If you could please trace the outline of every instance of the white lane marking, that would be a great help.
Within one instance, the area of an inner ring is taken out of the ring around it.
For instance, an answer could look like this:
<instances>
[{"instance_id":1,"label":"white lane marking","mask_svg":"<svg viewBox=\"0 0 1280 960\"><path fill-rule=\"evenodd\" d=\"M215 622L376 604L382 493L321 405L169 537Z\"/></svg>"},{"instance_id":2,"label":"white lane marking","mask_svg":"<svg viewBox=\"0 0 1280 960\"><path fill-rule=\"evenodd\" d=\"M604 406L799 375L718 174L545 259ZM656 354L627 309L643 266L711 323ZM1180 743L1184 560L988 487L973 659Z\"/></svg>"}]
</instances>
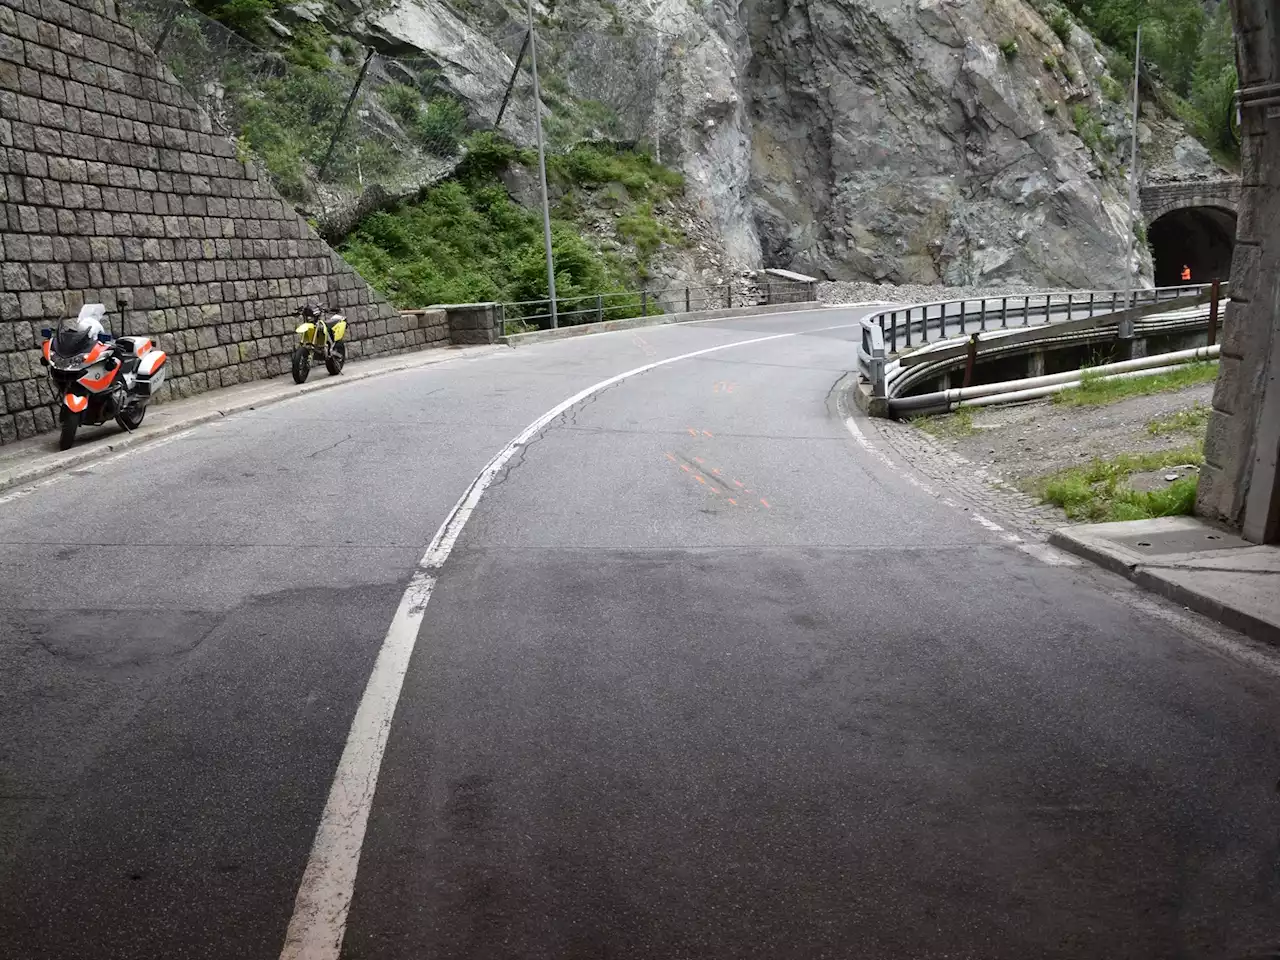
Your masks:
<instances>
[{"instance_id":1,"label":"white lane marking","mask_svg":"<svg viewBox=\"0 0 1280 960\"><path fill-rule=\"evenodd\" d=\"M800 332L778 334L726 343L642 365L597 383L568 398L532 422L488 463L446 517L413 573L383 643L354 718L321 819L297 897L280 960L335 960L339 958L370 809L398 698L425 612L440 570L487 487L518 450L561 414L590 396L624 380L662 366L726 349L797 336Z\"/></svg>"},{"instance_id":2,"label":"white lane marking","mask_svg":"<svg viewBox=\"0 0 1280 960\"><path fill-rule=\"evenodd\" d=\"M1055 566L1079 566L1081 561L1048 545L1028 542L1020 536L1010 532L1000 525L976 512L965 508L949 497L940 497L931 486L902 469L878 448L874 446L861 430L851 414L844 412L843 421L848 431L858 445L884 465L897 476L926 493L937 498L944 504L952 508L964 510L972 520L992 532L1000 534L1004 540L1023 552L1048 565Z\"/></svg>"}]
</instances>

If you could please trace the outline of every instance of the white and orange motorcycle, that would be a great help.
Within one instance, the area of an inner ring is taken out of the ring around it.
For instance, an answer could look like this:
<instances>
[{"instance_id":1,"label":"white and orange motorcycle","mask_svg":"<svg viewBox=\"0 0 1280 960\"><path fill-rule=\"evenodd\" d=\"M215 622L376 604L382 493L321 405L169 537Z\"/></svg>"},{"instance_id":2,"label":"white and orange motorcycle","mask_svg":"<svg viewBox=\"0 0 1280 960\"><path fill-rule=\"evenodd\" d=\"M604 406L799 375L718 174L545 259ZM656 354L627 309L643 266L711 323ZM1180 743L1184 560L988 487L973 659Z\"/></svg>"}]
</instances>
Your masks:
<instances>
[{"instance_id":1,"label":"white and orange motorcycle","mask_svg":"<svg viewBox=\"0 0 1280 960\"><path fill-rule=\"evenodd\" d=\"M43 330L42 362L47 368L58 402L60 425L59 449L66 450L73 446L78 428L83 424L98 425L113 417L123 430L132 431L141 425L147 404L164 382L166 354L155 347L151 339L139 336L113 338L104 328L105 306L101 304L85 304L76 317L63 319L57 328Z\"/></svg>"}]
</instances>

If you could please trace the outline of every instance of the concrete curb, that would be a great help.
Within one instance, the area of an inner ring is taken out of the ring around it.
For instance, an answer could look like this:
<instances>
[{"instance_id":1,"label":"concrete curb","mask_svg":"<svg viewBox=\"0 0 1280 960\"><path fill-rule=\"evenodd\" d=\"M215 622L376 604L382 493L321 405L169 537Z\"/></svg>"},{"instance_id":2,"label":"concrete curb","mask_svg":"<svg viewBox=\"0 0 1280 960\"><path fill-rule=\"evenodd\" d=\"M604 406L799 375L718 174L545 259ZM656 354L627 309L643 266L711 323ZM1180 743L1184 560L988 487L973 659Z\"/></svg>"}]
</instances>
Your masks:
<instances>
[{"instance_id":1,"label":"concrete curb","mask_svg":"<svg viewBox=\"0 0 1280 960\"><path fill-rule=\"evenodd\" d=\"M1052 531L1049 538L1050 544L1127 578L1139 586L1238 631L1258 641L1280 646L1280 626L1242 610L1227 605L1217 598L1161 576L1159 567L1147 565L1144 559L1115 545L1096 541L1069 528Z\"/></svg>"},{"instance_id":2,"label":"concrete curb","mask_svg":"<svg viewBox=\"0 0 1280 960\"><path fill-rule=\"evenodd\" d=\"M116 440L61 452L49 452L47 460L28 466L0 471L0 491L27 485L65 471L97 461L124 450L142 446L197 426L260 407L268 406L314 392L415 368L446 362L459 356L459 350L448 348L430 348L405 355L404 361L374 370L351 373L344 369L343 375L300 385L278 378L257 382L265 387L277 387L276 391L242 399L154 427L144 427L132 434L122 433ZM215 394L215 390L204 394L163 404L170 410L187 399L198 401ZM462 348L489 352L496 347Z\"/></svg>"},{"instance_id":3,"label":"concrete curb","mask_svg":"<svg viewBox=\"0 0 1280 960\"><path fill-rule=\"evenodd\" d=\"M830 305L815 300L804 303L735 308L675 314L630 318L567 326L552 330L542 330L499 338L498 342L514 347L595 334L628 330L638 328L703 321L838 308L845 305Z\"/></svg>"}]
</instances>

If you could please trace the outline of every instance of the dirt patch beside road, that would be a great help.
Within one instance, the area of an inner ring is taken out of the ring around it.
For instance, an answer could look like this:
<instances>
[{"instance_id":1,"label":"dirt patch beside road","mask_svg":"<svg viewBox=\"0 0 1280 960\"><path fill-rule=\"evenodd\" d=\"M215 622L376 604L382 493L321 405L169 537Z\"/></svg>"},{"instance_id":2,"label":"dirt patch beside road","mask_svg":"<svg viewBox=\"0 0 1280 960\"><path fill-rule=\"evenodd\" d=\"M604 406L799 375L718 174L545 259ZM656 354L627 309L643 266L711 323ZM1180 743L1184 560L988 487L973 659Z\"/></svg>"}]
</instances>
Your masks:
<instances>
[{"instance_id":1,"label":"dirt patch beside road","mask_svg":"<svg viewBox=\"0 0 1280 960\"><path fill-rule=\"evenodd\" d=\"M1132 398L1099 407L1072 407L1045 401L1005 407L970 408L973 412L916 422L967 460L1014 484L1087 463L1094 458L1110 459L1123 454L1157 453L1186 447L1190 441L1201 441L1204 431L1195 434L1197 417L1182 417L1188 427L1152 433L1147 424L1172 421L1176 416L1209 406L1214 385L1206 384L1176 391Z\"/></svg>"}]
</instances>

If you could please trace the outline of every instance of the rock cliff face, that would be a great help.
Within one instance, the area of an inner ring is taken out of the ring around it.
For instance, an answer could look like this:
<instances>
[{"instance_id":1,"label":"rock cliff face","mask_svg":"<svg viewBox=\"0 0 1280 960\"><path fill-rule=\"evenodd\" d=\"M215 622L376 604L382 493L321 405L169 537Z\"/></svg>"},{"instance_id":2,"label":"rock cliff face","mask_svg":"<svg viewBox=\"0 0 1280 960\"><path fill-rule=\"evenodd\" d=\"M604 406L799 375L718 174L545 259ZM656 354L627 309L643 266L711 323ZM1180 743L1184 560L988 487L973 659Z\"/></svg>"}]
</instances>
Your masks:
<instances>
[{"instance_id":1,"label":"rock cliff face","mask_svg":"<svg viewBox=\"0 0 1280 960\"><path fill-rule=\"evenodd\" d=\"M743 267L782 266L840 280L967 284L997 281L1055 286L1124 287L1129 270L1152 275L1147 251L1134 255L1126 194L1127 131L1125 95L1089 36L1077 27L1064 43L1024 0L562 0L540 9L540 47L573 98L606 100L626 122L629 137L654 144L666 162L686 172L693 213L711 225L728 260ZM367 31L432 55L478 118L491 117L510 72L523 11L506 0L471 0L463 14L440 0L399 0L372 20ZM503 129L525 144L530 139L531 105L518 94ZM1164 165L1170 170L1204 166L1206 158L1188 148Z\"/></svg>"}]
</instances>

